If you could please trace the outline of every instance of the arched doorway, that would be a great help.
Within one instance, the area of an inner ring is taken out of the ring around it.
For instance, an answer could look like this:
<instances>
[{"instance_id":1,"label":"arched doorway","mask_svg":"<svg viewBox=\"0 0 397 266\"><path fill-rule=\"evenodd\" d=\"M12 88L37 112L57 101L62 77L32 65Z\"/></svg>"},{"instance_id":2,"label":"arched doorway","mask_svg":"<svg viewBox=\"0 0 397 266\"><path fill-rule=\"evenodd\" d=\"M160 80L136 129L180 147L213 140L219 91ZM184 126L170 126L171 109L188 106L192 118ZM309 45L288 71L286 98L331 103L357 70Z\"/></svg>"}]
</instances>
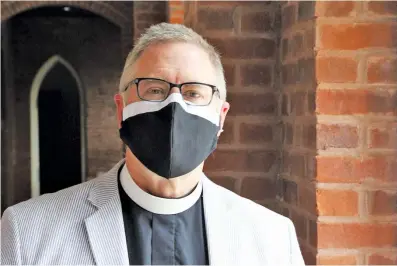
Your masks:
<instances>
[{"instance_id":1,"label":"arched doorway","mask_svg":"<svg viewBox=\"0 0 397 266\"><path fill-rule=\"evenodd\" d=\"M31 89L30 98L31 162L31 189L32 197L38 196L45 193L51 193L70 186L75 185L86 180L86 147L84 91L79 76L72 66L64 59L57 55L47 60L41 67L36 75Z\"/></svg>"}]
</instances>

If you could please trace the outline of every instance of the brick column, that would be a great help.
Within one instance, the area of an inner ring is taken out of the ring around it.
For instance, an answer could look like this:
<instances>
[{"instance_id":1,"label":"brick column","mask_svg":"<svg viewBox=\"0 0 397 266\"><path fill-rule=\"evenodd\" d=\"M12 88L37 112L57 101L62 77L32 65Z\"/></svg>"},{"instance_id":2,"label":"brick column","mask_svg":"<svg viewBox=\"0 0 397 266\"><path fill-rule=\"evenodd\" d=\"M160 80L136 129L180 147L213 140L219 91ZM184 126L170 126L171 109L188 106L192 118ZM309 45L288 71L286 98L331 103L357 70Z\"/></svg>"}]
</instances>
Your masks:
<instances>
[{"instance_id":1,"label":"brick column","mask_svg":"<svg viewBox=\"0 0 397 266\"><path fill-rule=\"evenodd\" d=\"M314 101L316 85L315 86L314 62L315 54L313 49L315 24L314 17L314 2L300 2L281 2L281 18L280 43L281 47L279 55L280 66L279 70L280 74L279 84L282 95L280 100L283 130L282 157L281 166L278 181L278 201L284 215L291 218L295 226L304 258L307 264L315 264L316 244L316 234L315 230L317 217L316 209L315 186L314 182L315 176L316 136L316 122Z\"/></svg>"},{"instance_id":2,"label":"brick column","mask_svg":"<svg viewBox=\"0 0 397 266\"><path fill-rule=\"evenodd\" d=\"M396 155L397 141L396 97L397 81L397 23L397 4L392 2L323 2L317 1L316 6L317 23L316 58L317 95L316 100L317 124L317 200L318 210L317 241L318 252L317 263L322 264L397 264L397 236L396 223L397 173Z\"/></svg>"},{"instance_id":3,"label":"brick column","mask_svg":"<svg viewBox=\"0 0 397 266\"><path fill-rule=\"evenodd\" d=\"M185 13L184 6L185 5L184 1L169 1L168 4L168 21L171 23L180 24L184 24L184 17Z\"/></svg>"}]
</instances>

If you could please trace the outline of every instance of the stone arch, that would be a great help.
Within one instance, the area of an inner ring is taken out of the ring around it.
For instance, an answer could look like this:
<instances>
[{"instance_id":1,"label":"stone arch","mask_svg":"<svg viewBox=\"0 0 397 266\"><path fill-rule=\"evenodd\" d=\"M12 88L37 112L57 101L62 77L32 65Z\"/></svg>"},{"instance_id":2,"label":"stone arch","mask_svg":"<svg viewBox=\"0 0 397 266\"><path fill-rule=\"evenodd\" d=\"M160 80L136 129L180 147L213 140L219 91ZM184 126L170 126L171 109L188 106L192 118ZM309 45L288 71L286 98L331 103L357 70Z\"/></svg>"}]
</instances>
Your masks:
<instances>
[{"instance_id":1,"label":"stone arch","mask_svg":"<svg viewBox=\"0 0 397 266\"><path fill-rule=\"evenodd\" d=\"M80 8L86 10L103 17L121 28L125 28L128 24L129 18L120 12L110 5L101 1L6 1L2 2L1 15L1 21L4 21L20 13L36 8L47 6L56 6L65 5Z\"/></svg>"},{"instance_id":2,"label":"stone arch","mask_svg":"<svg viewBox=\"0 0 397 266\"><path fill-rule=\"evenodd\" d=\"M121 48L123 61L133 44L133 23L134 25L132 10L124 9L126 8L116 6L115 2L111 1L107 2L101 1L53 1L2 1L1 6L1 23L20 13L36 8L48 6L68 6L80 8L96 14L117 26L121 29L121 38L122 46Z\"/></svg>"},{"instance_id":3,"label":"stone arch","mask_svg":"<svg viewBox=\"0 0 397 266\"><path fill-rule=\"evenodd\" d=\"M31 168L31 196L35 197L40 195L40 169L39 146L39 136L38 115L37 100L42 83L48 74L57 64L61 64L68 70L75 80L77 84L80 102L80 127L81 137L80 135L81 143L81 172L82 182L86 181L86 145L85 110L85 95L82 82L77 72L70 63L58 55L54 55L45 62L40 68L34 78L30 92L30 113L30 122Z\"/></svg>"}]
</instances>

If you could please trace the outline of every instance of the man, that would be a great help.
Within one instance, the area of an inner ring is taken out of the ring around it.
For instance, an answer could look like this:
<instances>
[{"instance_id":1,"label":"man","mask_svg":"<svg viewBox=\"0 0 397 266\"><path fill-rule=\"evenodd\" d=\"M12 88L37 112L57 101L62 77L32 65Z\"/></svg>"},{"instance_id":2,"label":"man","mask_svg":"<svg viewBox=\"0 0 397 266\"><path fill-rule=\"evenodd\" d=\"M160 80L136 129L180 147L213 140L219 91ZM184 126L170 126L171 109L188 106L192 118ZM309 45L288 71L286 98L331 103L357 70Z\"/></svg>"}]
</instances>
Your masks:
<instances>
[{"instance_id":1,"label":"man","mask_svg":"<svg viewBox=\"0 0 397 266\"><path fill-rule=\"evenodd\" d=\"M202 172L204 161L214 150L229 108L226 98L226 86L220 58L211 45L195 32L181 25L162 23L149 28L139 40L127 58L120 82L120 92L115 97L121 139L127 146L125 159L103 176L82 184L51 194L43 195L7 209L4 214L2 224L2 264L149 264L178 265L182 264L205 265L304 265L293 224L290 220L212 183Z\"/></svg>"}]
</instances>

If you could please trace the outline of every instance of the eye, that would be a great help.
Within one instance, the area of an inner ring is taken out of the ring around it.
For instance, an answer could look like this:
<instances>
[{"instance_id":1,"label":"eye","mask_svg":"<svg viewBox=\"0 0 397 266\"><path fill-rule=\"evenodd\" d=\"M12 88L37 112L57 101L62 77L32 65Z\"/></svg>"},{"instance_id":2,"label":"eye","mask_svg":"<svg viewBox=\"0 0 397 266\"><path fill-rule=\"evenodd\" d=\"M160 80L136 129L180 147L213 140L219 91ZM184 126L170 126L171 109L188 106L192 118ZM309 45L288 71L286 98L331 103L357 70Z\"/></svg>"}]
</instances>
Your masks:
<instances>
[{"instance_id":1,"label":"eye","mask_svg":"<svg viewBox=\"0 0 397 266\"><path fill-rule=\"evenodd\" d=\"M147 91L147 93L152 94L164 94L164 89L160 88L152 87L153 88L149 88Z\"/></svg>"},{"instance_id":2,"label":"eye","mask_svg":"<svg viewBox=\"0 0 397 266\"><path fill-rule=\"evenodd\" d=\"M187 91L183 93L183 97L184 96L191 98L198 98L203 96L198 92L193 90L189 90L191 91Z\"/></svg>"}]
</instances>

